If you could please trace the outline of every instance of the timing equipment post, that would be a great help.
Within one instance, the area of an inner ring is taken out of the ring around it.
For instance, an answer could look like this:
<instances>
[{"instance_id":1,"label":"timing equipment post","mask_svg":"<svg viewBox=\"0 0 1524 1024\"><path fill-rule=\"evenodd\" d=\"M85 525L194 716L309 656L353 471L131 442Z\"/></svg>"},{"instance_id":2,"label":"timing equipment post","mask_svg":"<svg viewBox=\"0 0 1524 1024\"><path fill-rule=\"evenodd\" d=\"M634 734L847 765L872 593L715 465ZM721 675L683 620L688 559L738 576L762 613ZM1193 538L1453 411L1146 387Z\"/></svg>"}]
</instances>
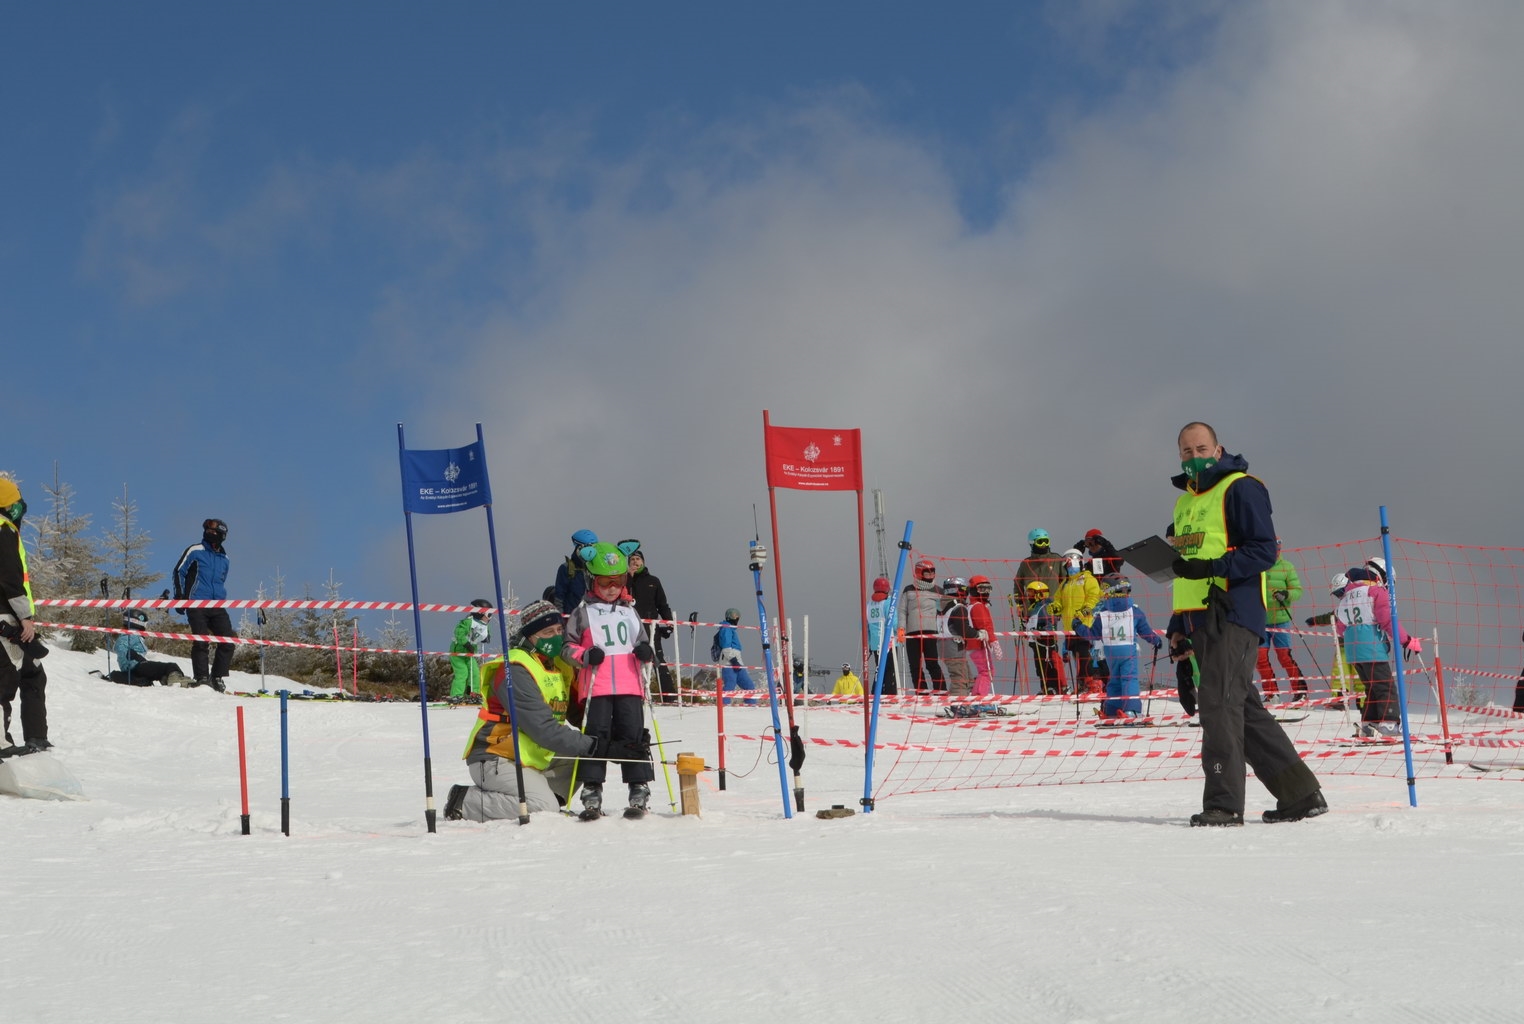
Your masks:
<instances>
[{"instance_id":1,"label":"timing equipment post","mask_svg":"<svg viewBox=\"0 0 1524 1024\"><path fill-rule=\"evenodd\" d=\"M761 571L766 561L767 549L754 540L749 543L749 568L753 573L760 627L764 666L768 682L768 690L784 815L787 820L793 817L793 808L790 802L781 724L778 706L778 689L765 604L761 580ZM797 791L802 803L802 788Z\"/></svg>"}]
</instances>

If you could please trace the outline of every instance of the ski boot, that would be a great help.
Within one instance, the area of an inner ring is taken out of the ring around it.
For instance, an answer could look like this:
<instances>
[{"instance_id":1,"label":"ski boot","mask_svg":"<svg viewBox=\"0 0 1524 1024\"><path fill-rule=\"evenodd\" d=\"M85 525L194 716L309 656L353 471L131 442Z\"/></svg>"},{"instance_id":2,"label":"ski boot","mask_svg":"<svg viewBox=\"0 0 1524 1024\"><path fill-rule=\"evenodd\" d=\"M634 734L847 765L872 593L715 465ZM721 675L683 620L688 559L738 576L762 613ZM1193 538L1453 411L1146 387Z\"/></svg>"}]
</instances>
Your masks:
<instances>
[{"instance_id":1,"label":"ski boot","mask_svg":"<svg viewBox=\"0 0 1524 1024\"><path fill-rule=\"evenodd\" d=\"M602 784L585 784L582 788L582 793L581 797L583 808L578 817L584 821L593 821L602 817Z\"/></svg>"},{"instance_id":2,"label":"ski boot","mask_svg":"<svg viewBox=\"0 0 1524 1024\"><path fill-rule=\"evenodd\" d=\"M644 783L634 783L629 785L629 804L624 813L624 817L628 819L638 819L644 817L648 810L649 798L649 786Z\"/></svg>"}]
</instances>

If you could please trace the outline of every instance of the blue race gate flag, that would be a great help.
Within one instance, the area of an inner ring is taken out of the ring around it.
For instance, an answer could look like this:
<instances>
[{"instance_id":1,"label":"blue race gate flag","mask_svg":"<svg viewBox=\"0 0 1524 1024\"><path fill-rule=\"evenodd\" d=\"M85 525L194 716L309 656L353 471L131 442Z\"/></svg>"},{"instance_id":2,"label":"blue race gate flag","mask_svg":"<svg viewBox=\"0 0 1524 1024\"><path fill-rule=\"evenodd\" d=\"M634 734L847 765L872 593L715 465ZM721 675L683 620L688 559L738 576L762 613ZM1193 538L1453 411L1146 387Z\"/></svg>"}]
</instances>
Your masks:
<instances>
[{"instance_id":1,"label":"blue race gate flag","mask_svg":"<svg viewBox=\"0 0 1524 1024\"><path fill-rule=\"evenodd\" d=\"M404 509L406 513L443 514L462 511L491 504L491 496L482 441L461 448L434 450L401 450L401 465Z\"/></svg>"}]
</instances>

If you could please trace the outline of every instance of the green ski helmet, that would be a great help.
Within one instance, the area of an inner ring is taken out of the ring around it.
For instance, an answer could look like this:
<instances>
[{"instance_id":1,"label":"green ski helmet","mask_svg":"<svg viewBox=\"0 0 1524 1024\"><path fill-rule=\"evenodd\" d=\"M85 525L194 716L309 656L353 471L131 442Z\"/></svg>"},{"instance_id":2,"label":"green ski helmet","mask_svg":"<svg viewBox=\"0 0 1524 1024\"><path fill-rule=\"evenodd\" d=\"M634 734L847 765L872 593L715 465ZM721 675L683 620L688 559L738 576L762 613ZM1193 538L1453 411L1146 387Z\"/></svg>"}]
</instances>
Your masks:
<instances>
[{"instance_id":1,"label":"green ski helmet","mask_svg":"<svg viewBox=\"0 0 1524 1024\"><path fill-rule=\"evenodd\" d=\"M618 576L628 574L628 558L626 553L614 544L602 542L579 548L578 554L584 562L589 573L594 576Z\"/></svg>"}]
</instances>

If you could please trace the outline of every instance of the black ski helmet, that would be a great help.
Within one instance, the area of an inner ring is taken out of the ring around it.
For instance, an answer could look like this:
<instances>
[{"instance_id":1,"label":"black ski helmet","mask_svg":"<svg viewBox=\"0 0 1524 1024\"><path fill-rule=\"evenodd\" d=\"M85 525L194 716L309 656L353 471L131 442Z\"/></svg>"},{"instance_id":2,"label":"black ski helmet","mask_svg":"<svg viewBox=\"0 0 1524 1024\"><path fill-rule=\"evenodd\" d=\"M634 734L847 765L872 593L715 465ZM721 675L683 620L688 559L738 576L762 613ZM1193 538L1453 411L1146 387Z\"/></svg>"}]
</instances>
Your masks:
<instances>
[{"instance_id":1,"label":"black ski helmet","mask_svg":"<svg viewBox=\"0 0 1524 1024\"><path fill-rule=\"evenodd\" d=\"M484 621L490 614L494 607L490 601L478 598L471 601L471 606L479 610L471 612L471 615L480 621Z\"/></svg>"}]
</instances>

